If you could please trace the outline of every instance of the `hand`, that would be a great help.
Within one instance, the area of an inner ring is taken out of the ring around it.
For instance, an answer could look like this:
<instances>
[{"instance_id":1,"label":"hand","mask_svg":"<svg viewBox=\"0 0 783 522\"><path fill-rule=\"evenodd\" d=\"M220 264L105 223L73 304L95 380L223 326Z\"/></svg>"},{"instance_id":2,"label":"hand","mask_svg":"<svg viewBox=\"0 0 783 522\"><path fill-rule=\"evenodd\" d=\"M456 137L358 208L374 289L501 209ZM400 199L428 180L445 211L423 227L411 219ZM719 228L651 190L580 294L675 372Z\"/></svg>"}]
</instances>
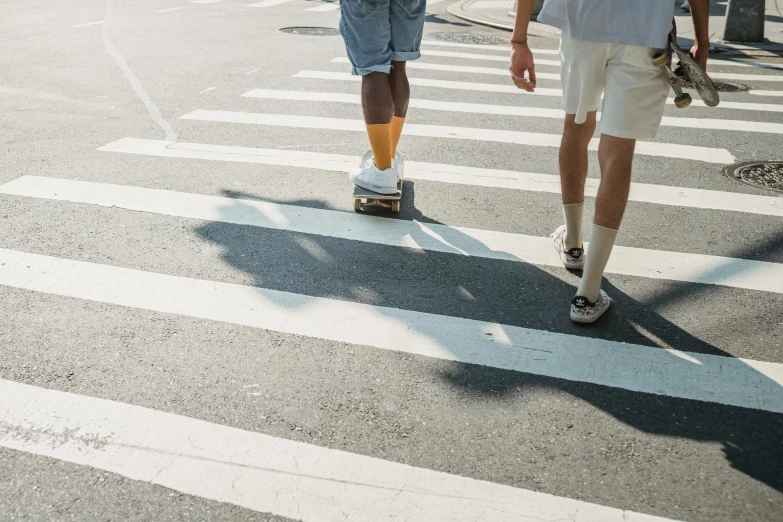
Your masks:
<instances>
[{"instance_id":1,"label":"hand","mask_svg":"<svg viewBox=\"0 0 783 522\"><path fill-rule=\"evenodd\" d=\"M707 60L710 47L708 42L700 46L696 42L690 51L691 55L705 73L707 69Z\"/></svg>"},{"instance_id":2,"label":"hand","mask_svg":"<svg viewBox=\"0 0 783 522\"><path fill-rule=\"evenodd\" d=\"M509 71L516 86L520 89L533 93L536 85L536 80L533 55L526 42L522 44L512 42L512 47ZM528 74L528 79L524 78L526 70Z\"/></svg>"}]
</instances>

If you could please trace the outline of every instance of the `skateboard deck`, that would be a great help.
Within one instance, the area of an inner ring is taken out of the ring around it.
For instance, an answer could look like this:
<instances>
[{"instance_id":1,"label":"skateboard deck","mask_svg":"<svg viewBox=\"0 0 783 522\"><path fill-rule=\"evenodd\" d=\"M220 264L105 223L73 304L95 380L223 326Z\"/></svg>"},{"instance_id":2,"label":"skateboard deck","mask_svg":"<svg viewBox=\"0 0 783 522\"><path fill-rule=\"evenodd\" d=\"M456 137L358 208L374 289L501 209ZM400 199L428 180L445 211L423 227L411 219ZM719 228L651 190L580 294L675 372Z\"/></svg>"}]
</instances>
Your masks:
<instances>
[{"instance_id":1,"label":"skateboard deck","mask_svg":"<svg viewBox=\"0 0 783 522\"><path fill-rule=\"evenodd\" d=\"M696 89L704 104L712 108L719 104L719 95L711 79L688 52L683 51L678 45L676 35L676 23L669 35L667 48L656 53L652 58L652 65L662 68L675 93L675 105L679 108L684 108L690 105L692 101L691 96L683 91L683 80L687 81ZM671 64L672 58L675 53L678 59L678 67L672 71Z\"/></svg>"},{"instance_id":2,"label":"skateboard deck","mask_svg":"<svg viewBox=\"0 0 783 522\"><path fill-rule=\"evenodd\" d=\"M354 210L358 212L365 208L372 208L386 210L390 210L394 213L399 213L403 188L404 166L403 158L398 152L395 157L398 166L400 178L397 185L397 193L388 195L377 193L355 185L353 194L354 202ZM359 166L363 167L369 159L373 157L372 150L368 150L363 156Z\"/></svg>"}]
</instances>

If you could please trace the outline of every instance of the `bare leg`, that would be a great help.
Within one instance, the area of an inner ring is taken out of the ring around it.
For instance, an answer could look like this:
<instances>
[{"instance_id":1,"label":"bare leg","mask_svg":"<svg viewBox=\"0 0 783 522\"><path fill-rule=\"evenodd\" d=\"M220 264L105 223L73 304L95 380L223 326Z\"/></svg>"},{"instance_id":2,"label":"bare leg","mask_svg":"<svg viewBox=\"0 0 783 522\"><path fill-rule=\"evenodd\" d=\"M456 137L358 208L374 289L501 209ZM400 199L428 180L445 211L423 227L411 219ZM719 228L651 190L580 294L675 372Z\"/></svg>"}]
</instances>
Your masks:
<instances>
[{"instance_id":1,"label":"bare leg","mask_svg":"<svg viewBox=\"0 0 783 522\"><path fill-rule=\"evenodd\" d=\"M394 102L389 84L388 74L379 72L374 72L362 77L362 90L361 95L363 112L366 125L385 124L390 123L394 112Z\"/></svg>"},{"instance_id":2,"label":"bare leg","mask_svg":"<svg viewBox=\"0 0 783 522\"><path fill-rule=\"evenodd\" d=\"M391 72L388 76L388 81L394 106L394 116L405 119L407 111L410 97L410 88L406 72L406 62L402 61L392 61L392 68Z\"/></svg>"},{"instance_id":3,"label":"bare leg","mask_svg":"<svg viewBox=\"0 0 783 522\"><path fill-rule=\"evenodd\" d=\"M605 228L618 229L622 220L630 189L632 164L636 140L613 137L605 134L601 136L598 153L601 172L601 178L596 201L596 209L594 223Z\"/></svg>"},{"instance_id":4,"label":"bare leg","mask_svg":"<svg viewBox=\"0 0 783 522\"><path fill-rule=\"evenodd\" d=\"M596 112L587 113L586 121L581 124L575 123L575 115L566 113L563 135L559 155L559 161L563 210L566 228L563 240L565 248L569 250L583 247L582 227L584 194L584 187L588 169L588 145L593 136L596 125Z\"/></svg>"},{"instance_id":5,"label":"bare leg","mask_svg":"<svg viewBox=\"0 0 783 522\"><path fill-rule=\"evenodd\" d=\"M582 124L575 124L575 114L566 114L563 134L559 154L559 162L562 197L562 202L567 205L584 202L584 187L588 169L588 156L587 147L594 134L596 126L596 112L589 112L586 121Z\"/></svg>"},{"instance_id":6,"label":"bare leg","mask_svg":"<svg viewBox=\"0 0 783 522\"><path fill-rule=\"evenodd\" d=\"M577 296L583 296L594 303L599 297L602 278L613 247L624 212L629 194L632 164L636 140L615 137L603 134L599 146L599 161L601 168L601 179L596 200L596 211L592 228L589 247L581 281L577 290Z\"/></svg>"}]
</instances>

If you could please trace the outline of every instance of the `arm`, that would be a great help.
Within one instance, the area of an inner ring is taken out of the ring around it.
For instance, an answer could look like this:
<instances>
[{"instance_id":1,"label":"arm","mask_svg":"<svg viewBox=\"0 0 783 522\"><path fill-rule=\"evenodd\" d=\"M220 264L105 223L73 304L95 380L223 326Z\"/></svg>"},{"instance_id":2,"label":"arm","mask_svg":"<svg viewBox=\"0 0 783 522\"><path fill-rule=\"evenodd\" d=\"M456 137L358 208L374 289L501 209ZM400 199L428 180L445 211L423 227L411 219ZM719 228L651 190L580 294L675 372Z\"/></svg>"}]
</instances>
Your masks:
<instances>
[{"instance_id":1,"label":"arm","mask_svg":"<svg viewBox=\"0 0 783 522\"><path fill-rule=\"evenodd\" d=\"M690 52L702 69L706 71L707 59L710 46L709 37L709 18L710 0L689 0L690 7L694 26L695 36L695 43Z\"/></svg>"},{"instance_id":2,"label":"arm","mask_svg":"<svg viewBox=\"0 0 783 522\"><path fill-rule=\"evenodd\" d=\"M535 2L535 0L517 0L517 5L515 23L511 39L511 61L509 69L513 80L517 87L529 92L533 92L536 84L533 55L527 44L527 34L528 26L532 13ZM525 79L525 71L528 71L529 79Z\"/></svg>"}]
</instances>

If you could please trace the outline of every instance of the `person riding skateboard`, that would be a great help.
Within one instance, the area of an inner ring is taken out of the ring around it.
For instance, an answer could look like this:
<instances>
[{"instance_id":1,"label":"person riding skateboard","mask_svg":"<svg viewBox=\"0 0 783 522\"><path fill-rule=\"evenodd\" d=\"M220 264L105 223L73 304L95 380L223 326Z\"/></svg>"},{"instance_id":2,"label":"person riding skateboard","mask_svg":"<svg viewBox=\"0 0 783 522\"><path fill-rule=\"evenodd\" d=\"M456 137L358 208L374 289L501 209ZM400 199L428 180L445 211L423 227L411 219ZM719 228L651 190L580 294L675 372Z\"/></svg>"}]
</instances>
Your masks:
<instances>
[{"instance_id":1,"label":"person riding skateboard","mask_svg":"<svg viewBox=\"0 0 783 522\"><path fill-rule=\"evenodd\" d=\"M342 0L340 26L353 74L362 76L361 100L367 134L374 157L359 168L349 171L349 178L356 186L382 194L396 194L399 175L399 157L396 150L401 135L410 97L410 89L405 67L406 61L419 59L426 5L424 0Z\"/></svg>"},{"instance_id":2,"label":"person riding skateboard","mask_svg":"<svg viewBox=\"0 0 783 522\"><path fill-rule=\"evenodd\" d=\"M566 114L559 154L559 162L564 222L551 236L563 264L570 269L583 269L582 277L571 305L570 316L574 322L593 323L610 307L612 300L601 288L602 277L616 238L626 205L630 188L632 164L636 140L654 138L660 125L670 85L661 69L652 65L651 60L657 49L665 49L674 18L675 0L545 0L537 21L561 29L560 50L563 96L562 107ZM527 43L527 31L535 0L517 0L516 20L511 39L510 73L515 84L522 90L533 92L536 85L534 57ZM584 253L582 226L585 181L588 169L588 146L596 128L596 112L600 107L602 113L599 128L601 134L598 155L601 173L588 252ZM709 0L689 0L696 37L691 53L702 69L706 69L708 49Z\"/></svg>"}]
</instances>

